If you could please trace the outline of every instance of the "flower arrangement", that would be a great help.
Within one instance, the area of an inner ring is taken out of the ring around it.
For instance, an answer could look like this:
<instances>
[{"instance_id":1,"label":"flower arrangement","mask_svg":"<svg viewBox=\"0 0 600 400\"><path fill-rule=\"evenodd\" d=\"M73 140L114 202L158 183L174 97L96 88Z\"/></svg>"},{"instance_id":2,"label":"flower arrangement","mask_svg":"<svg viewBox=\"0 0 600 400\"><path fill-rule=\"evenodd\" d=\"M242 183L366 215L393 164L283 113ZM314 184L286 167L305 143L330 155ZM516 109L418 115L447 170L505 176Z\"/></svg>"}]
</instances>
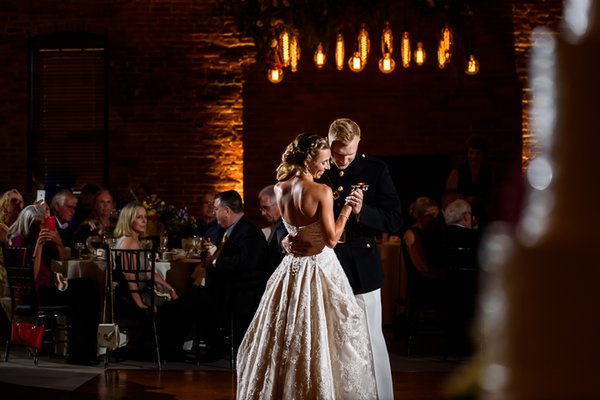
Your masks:
<instances>
[{"instance_id":1,"label":"flower arrangement","mask_svg":"<svg viewBox=\"0 0 600 400\"><path fill-rule=\"evenodd\" d=\"M198 228L196 217L190 216L186 206L180 209L176 209L173 205L168 205L155 194L151 194L142 203L147 212L148 222L146 233L149 236L159 236L166 231L170 235L183 236L196 234Z\"/></svg>"}]
</instances>

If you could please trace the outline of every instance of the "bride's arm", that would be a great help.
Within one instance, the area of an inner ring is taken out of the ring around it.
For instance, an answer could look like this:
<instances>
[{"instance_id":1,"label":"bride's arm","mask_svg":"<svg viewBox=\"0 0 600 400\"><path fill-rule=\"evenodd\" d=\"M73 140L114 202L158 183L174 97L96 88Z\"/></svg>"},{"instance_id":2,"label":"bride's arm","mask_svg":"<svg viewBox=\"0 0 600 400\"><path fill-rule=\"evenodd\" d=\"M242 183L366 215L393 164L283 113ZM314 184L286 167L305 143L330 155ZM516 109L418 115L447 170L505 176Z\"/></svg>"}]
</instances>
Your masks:
<instances>
[{"instance_id":1,"label":"bride's arm","mask_svg":"<svg viewBox=\"0 0 600 400\"><path fill-rule=\"evenodd\" d=\"M337 220L334 220L333 203L333 196L332 189L326 185L322 185L318 194L320 213L320 217L324 235L325 243L327 246L332 248L336 245L342 234L351 211L351 208L348 204L343 206Z\"/></svg>"}]
</instances>

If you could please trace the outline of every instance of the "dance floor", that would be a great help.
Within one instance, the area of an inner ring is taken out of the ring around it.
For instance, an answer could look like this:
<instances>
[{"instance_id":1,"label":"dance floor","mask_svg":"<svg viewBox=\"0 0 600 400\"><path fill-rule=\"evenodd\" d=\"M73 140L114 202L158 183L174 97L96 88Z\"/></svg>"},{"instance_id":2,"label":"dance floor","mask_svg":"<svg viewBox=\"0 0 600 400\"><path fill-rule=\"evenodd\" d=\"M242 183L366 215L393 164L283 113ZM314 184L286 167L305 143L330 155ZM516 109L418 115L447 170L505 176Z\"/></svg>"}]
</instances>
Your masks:
<instances>
[{"instance_id":1,"label":"dance floor","mask_svg":"<svg viewBox=\"0 0 600 400\"><path fill-rule=\"evenodd\" d=\"M105 371L102 365L91 367L67 365L62 358L54 358L42 357L38 367L33 366L33 362L24 349L15 348L8 363L0 362L0 392L4 397L10 394L29 398L42 397L46 400L61 399L101 400L118 399L136 399L141 398L151 400L194 399L234 400L235 396L236 381L235 372L230 370L228 360L224 359L211 364L197 364L193 362L165 363L161 371L156 371L156 364L152 362L132 361L127 360L110 364L109 369ZM405 356L401 345L392 339L388 340L393 374L395 399L426 400L447 398L448 383L466 363L463 359L444 359L438 354L419 354L412 357Z\"/></svg>"}]
</instances>

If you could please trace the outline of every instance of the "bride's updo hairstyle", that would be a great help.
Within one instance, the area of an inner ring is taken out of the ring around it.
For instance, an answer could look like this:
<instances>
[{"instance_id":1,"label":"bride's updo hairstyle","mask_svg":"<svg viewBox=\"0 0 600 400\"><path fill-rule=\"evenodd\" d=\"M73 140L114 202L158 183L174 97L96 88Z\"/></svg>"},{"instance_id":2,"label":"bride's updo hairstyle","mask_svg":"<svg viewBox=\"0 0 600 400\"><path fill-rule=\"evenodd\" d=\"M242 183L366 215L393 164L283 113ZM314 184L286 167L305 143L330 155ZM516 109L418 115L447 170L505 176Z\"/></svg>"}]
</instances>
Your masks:
<instances>
[{"instance_id":1,"label":"bride's updo hairstyle","mask_svg":"<svg viewBox=\"0 0 600 400\"><path fill-rule=\"evenodd\" d=\"M330 148L326 139L315 134L309 133L302 133L296 137L296 139L288 145L282 155L281 162L276 171L276 177L278 181L282 181L288 179L297 172L305 169L305 161L312 161L322 150Z\"/></svg>"}]
</instances>

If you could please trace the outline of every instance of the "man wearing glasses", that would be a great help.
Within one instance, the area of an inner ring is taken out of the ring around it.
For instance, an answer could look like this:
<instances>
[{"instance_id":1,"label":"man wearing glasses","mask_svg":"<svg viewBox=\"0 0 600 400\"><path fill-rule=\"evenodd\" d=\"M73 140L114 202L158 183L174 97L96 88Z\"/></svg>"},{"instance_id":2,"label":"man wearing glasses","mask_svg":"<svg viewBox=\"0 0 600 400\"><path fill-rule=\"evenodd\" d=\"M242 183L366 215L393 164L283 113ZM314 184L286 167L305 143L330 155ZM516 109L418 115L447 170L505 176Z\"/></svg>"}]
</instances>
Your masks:
<instances>
[{"instance_id":1,"label":"man wearing glasses","mask_svg":"<svg viewBox=\"0 0 600 400\"><path fill-rule=\"evenodd\" d=\"M288 233L283 223L279 208L276 203L275 197L274 186L270 185L263 188L258 195L260 213L270 225L262 230L264 231L268 244L266 258L266 262L267 274L270 275L277 267L281 262L285 253L282 249L281 241Z\"/></svg>"}]
</instances>

